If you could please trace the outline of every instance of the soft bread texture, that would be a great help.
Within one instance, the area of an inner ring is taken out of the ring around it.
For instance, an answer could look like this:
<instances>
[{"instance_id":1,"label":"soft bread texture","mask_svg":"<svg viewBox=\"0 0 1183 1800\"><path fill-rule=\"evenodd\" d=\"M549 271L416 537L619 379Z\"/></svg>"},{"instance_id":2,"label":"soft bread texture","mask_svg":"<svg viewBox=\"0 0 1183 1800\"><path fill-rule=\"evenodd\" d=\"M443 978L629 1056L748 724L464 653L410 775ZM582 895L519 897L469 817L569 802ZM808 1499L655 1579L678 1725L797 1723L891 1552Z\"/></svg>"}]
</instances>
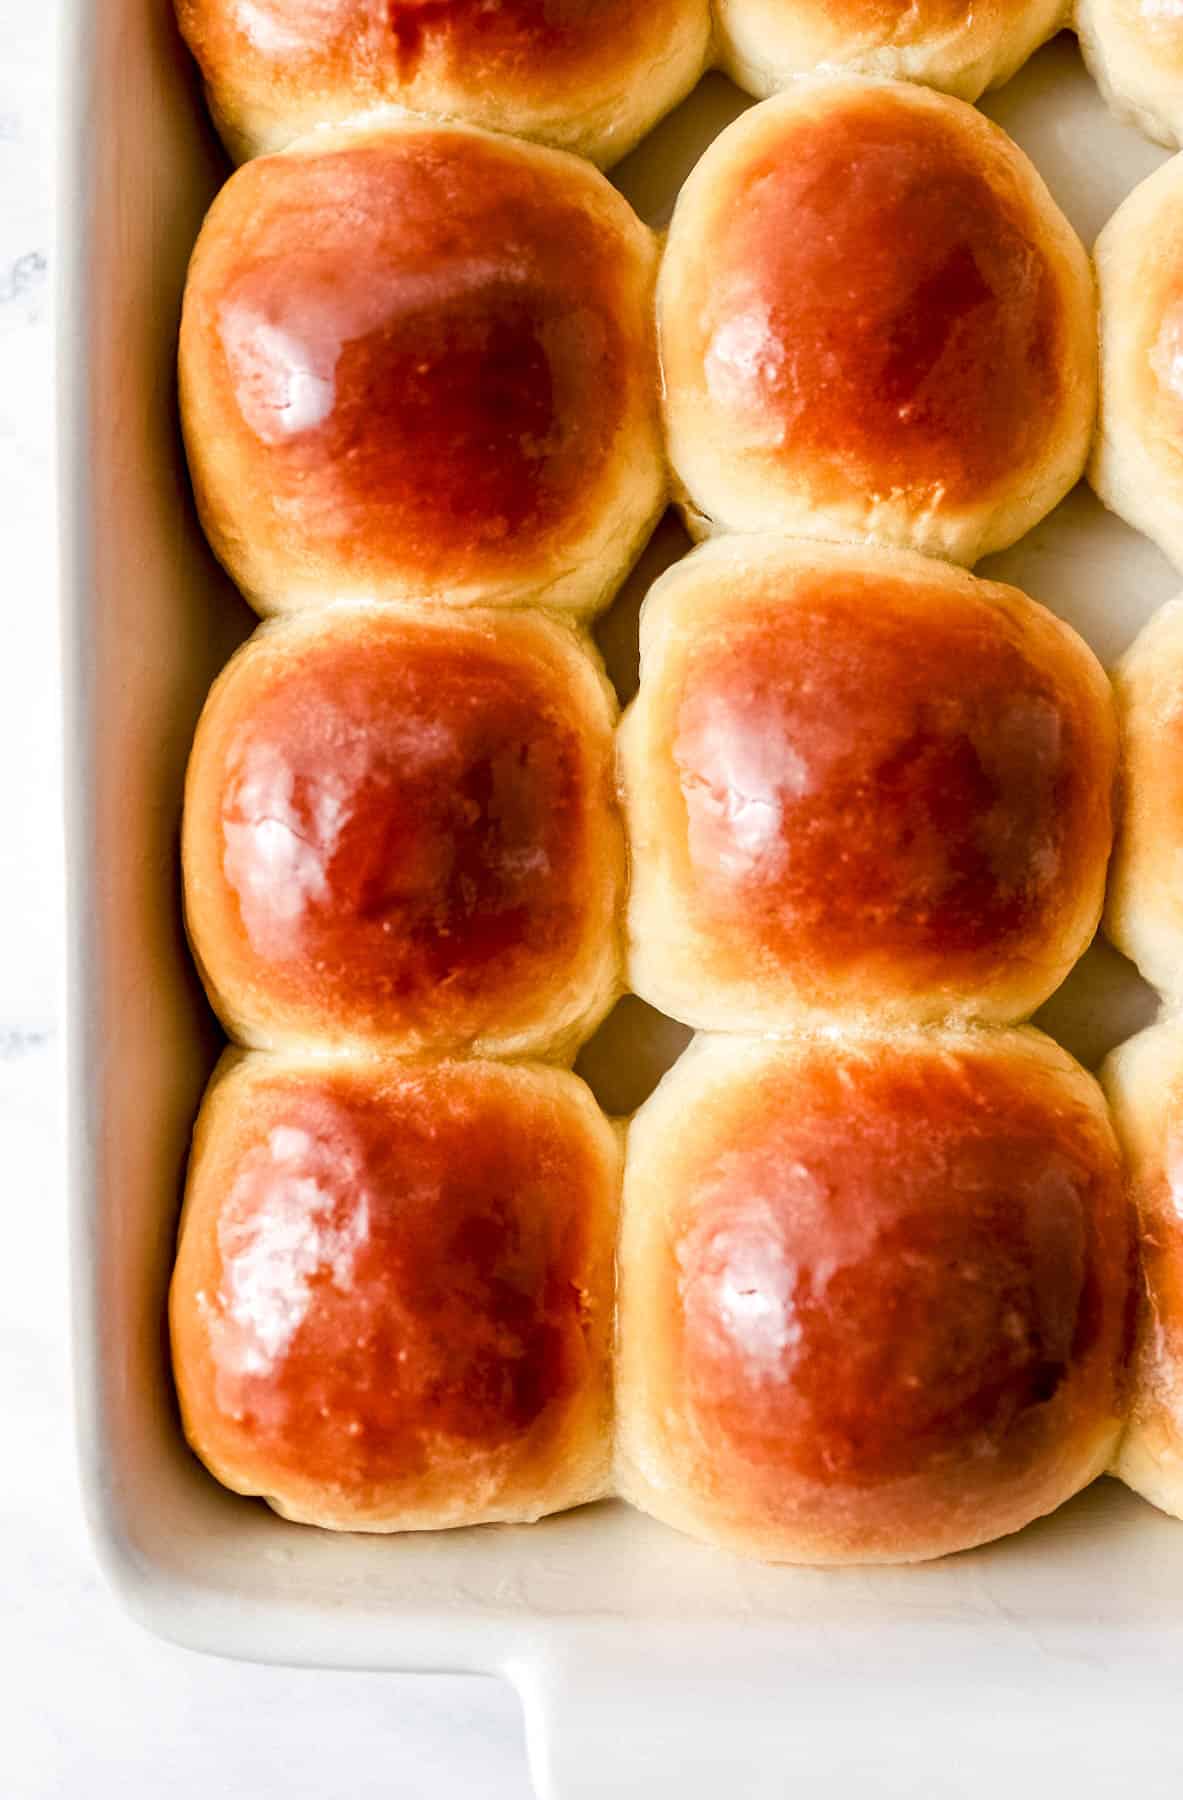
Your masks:
<instances>
[{"instance_id":1,"label":"soft bread texture","mask_svg":"<svg viewBox=\"0 0 1183 1800\"><path fill-rule=\"evenodd\" d=\"M776 530L816 538L873 541L917 549L967 564L1014 541L1054 507L1083 471L1096 411L1096 329L1093 287L1086 253L1029 161L998 128L960 101L903 83L809 79L742 115L714 141L681 189L657 285L669 452L692 532Z\"/></svg>"},{"instance_id":2,"label":"soft bread texture","mask_svg":"<svg viewBox=\"0 0 1183 1800\"><path fill-rule=\"evenodd\" d=\"M1113 1471L1131 1487L1166 1512L1183 1519L1183 1021L1176 1015L1129 1040L1110 1055L1101 1071L1127 1161L1139 1223L1140 1272L1138 1325L1131 1413Z\"/></svg>"},{"instance_id":3,"label":"soft bread texture","mask_svg":"<svg viewBox=\"0 0 1183 1800\"><path fill-rule=\"evenodd\" d=\"M618 1482L626 1498L671 1525L740 1554L796 1563L906 1562L939 1556L1010 1533L1058 1506L1108 1467L1121 1429L1129 1333L1131 1230L1119 1154L1099 1088L1069 1056L1037 1031L755 1040L700 1037L636 1116L630 1131L619 1255Z\"/></svg>"},{"instance_id":4,"label":"soft bread texture","mask_svg":"<svg viewBox=\"0 0 1183 1800\"><path fill-rule=\"evenodd\" d=\"M170 1304L173 1363L186 1436L197 1455L224 1486L265 1499L288 1519L335 1529L385 1531L529 1520L603 1495L609 1476L612 1263L620 1163L619 1139L582 1083L564 1071L499 1063L332 1062L229 1053L216 1071L197 1122Z\"/></svg>"},{"instance_id":5,"label":"soft bread texture","mask_svg":"<svg viewBox=\"0 0 1183 1800\"><path fill-rule=\"evenodd\" d=\"M580 159L481 131L398 119L373 128L314 133L286 153L247 164L222 188L199 237L187 281L180 340L181 411L198 510L215 553L260 613L297 610L335 599L412 600L435 605L535 603L585 613L607 602L641 548L666 499L652 311L657 241L605 178Z\"/></svg>"},{"instance_id":6,"label":"soft bread texture","mask_svg":"<svg viewBox=\"0 0 1183 1800\"><path fill-rule=\"evenodd\" d=\"M1183 155L1168 162L1130 193L1101 232L1095 250L1100 305L1101 371L1099 426L1088 474L1093 488L1109 508L1153 540L1178 567L1183 568Z\"/></svg>"},{"instance_id":7,"label":"soft bread texture","mask_svg":"<svg viewBox=\"0 0 1183 1800\"><path fill-rule=\"evenodd\" d=\"M969 102L1009 79L1039 46L1067 22L1067 0L900 0L716 0L721 65L738 85L759 96L769 96L800 76L819 70L907 80L940 89Z\"/></svg>"},{"instance_id":8,"label":"soft bread texture","mask_svg":"<svg viewBox=\"0 0 1183 1800\"><path fill-rule=\"evenodd\" d=\"M554 1057L573 1054L619 993L618 913L624 882L624 842L613 789L614 697L598 660L571 628L534 612L432 612L404 607L338 606L269 623L251 638L215 683L199 723L188 770L183 830L186 919L194 952L216 1010L234 1039L258 1048L296 1048L305 1045Z\"/></svg>"},{"instance_id":9,"label":"soft bread texture","mask_svg":"<svg viewBox=\"0 0 1183 1800\"><path fill-rule=\"evenodd\" d=\"M1183 1001L1183 597L1159 610L1116 666L1113 677L1122 737L1122 809L1105 908L1104 929L1111 942L1135 963L1146 978L1175 1001Z\"/></svg>"},{"instance_id":10,"label":"soft bread texture","mask_svg":"<svg viewBox=\"0 0 1183 1800\"><path fill-rule=\"evenodd\" d=\"M175 0L180 27L204 75L212 112L227 147L236 160L279 149L315 126L342 122L389 103L429 116L463 120L579 153L605 166L620 158L695 85L707 65L711 31L708 0L565 0L561 7L539 0L293 0Z\"/></svg>"},{"instance_id":11,"label":"soft bread texture","mask_svg":"<svg viewBox=\"0 0 1183 1800\"><path fill-rule=\"evenodd\" d=\"M873 1024L972 1017L1003 1023L1029 1015L1057 987L1089 943L1100 917L1113 825L1118 737L1109 680L1075 632L1018 591L910 553L758 537L728 537L701 546L654 585L641 613L641 685L619 732L632 864L628 969L631 988L663 1011L699 1027L753 1032L836 1017Z\"/></svg>"},{"instance_id":12,"label":"soft bread texture","mask_svg":"<svg viewBox=\"0 0 1183 1800\"><path fill-rule=\"evenodd\" d=\"M1076 0L1074 20L1084 59L1111 110L1155 140L1173 148L1183 140L1183 14L1167 0Z\"/></svg>"}]
</instances>

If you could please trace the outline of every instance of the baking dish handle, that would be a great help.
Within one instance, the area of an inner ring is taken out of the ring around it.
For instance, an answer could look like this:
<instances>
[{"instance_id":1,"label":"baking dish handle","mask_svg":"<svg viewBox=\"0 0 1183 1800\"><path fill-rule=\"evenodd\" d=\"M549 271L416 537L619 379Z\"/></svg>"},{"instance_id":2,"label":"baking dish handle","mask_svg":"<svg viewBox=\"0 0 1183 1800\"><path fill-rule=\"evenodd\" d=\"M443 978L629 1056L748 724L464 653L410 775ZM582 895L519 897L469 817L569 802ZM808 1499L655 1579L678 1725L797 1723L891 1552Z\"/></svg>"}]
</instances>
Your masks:
<instances>
[{"instance_id":1,"label":"baking dish handle","mask_svg":"<svg viewBox=\"0 0 1183 1800\"><path fill-rule=\"evenodd\" d=\"M530 1767L538 1800L675 1800L737 1800L741 1796L782 1792L757 1782L781 1761L768 1736L778 1737L784 1707L766 1687L743 1696L727 1681L727 1691L687 1670L645 1664L640 1656L602 1658L559 1654L511 1671L524 1707Z\"/></svg>"},{"instance_id":2,"label":"baking dish handle","mask_svg":"<svg viewBox=\"0 0 1183 1800\"><path fill-rule=\"evenodd\" d=\"M1132 1786L1143 1800L1179 1800L1179 1712L1165 1701L1161 1662L1153 1680L1140 1655L1064 1657L1027 1635L981 1622L976 1633L938 1632L915 1657L915 1645L838 1643L827 1633L789 1633L734 1656L710 1660L688 1648L631 1644L622 1658L620 1641L568 1653L565 1646L509 1672L523 1700L530 1765L538 1800L784 1800L787 1795L871 1793L878 1800L915 1800L918 1791L945 1800L996 1800L1004 1792L1058 1792L1069 1769L1074 1800L1106 1800Z\"/></svg>"}]
</instances>

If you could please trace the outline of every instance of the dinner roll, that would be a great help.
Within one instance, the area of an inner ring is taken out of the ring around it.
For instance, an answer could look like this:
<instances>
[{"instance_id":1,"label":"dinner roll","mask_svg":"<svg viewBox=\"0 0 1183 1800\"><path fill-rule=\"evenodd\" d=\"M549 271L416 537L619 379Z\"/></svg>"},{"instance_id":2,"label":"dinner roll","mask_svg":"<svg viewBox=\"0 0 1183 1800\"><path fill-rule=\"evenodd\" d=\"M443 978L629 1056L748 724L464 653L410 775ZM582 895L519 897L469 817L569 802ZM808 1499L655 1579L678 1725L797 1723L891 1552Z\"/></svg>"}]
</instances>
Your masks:
<instances>
[{"instance_id":1,"label":"dinner roll","mask_svg":"<svg viewBox=\"0 0 1183 1800\"><path fill-rule=\"evenodd\" d=\"M1095 413L1095 322L1092 284L1086 254L1028 160L996 126L959 101L905 83L811 79L745 113L716 139L686 182L675 210L657 287L669 451L693 532L779 530L822 539L872 540L917 548L967 564L1012 542L1052 508L1082 472Z\"/></svg>"},{"instance_id":2,"label":"dinner roll","mask_svg":"<svg viewBox=\"0 0 1183 1800\"><path fill-rule=\"evenodd\" d=\"M1104 928L1112 943L1135 962L1147 980L1176 999L1183 999L1183 597L1157 612L1113 671L1122 738L1123 802L1106 904Z\"/></svg>"},{"instance_id":3,"label":"dinner roll","mask_svg":"<svg viewBox=\"0 0 1183 1800\"><path fill-rule=\"evenodd\" d=\"M201 68L215 119L230 152L237 160L280 148L313 126L345 120L386 103L427 115L459 119L545 142L607 164L620 157L695 85L706 65L710 38L709 0L496 0L230 0L175 0L181 29Z\"/></svg>"},{"instance_id":4,"label":"dinner roll","mask_svg":"<svg viewBox=\"0 0 1183 1800\"><path fill-rule=\"evenodd\" d=\"M538 1066L468 1063L309 1061L230 1053L216 1071L197 1123L170 1301L173 1364L186 1436L201 1461L229 1489L263 1497L286 1518L336 1529L386 1531L526 1520L598 1497L608 1484L614 1229L620 1157L617 1136L576 1077Z\"/></svg>"},{"instance_id":5,"label":"dinner roll","mask_svg":"<svg viewBox=\"0 0 1183 1800\"><path fill-rule=\"evenodd\" d=\"M1097 1084L1047 1037L1027 1030L785 1039L699 1038L637 1115L630 1134L620 1248L617 1394L619 1478L624 1496L665 1522L741 1554L801 1563L898 1562L931 1558L1003 1535L1052 1510L1107 1468L1121 1428L1128 1326L1130 1235L1119 1154Z\"/></svg>"},{"instance_id":6,"label":"dinner roll","mask_svg":"<svg viewBox=\"0 0 1183 1800\"><path fill-rule=\"evenodd\" d=\"M273 613L349 597L455 604L531 602L586 612L609 600L665 503L652 306L656 242L622 197L585 161L467 128L404 121L378 129L315 133L285 154L245 165L216 199L193 254L179 344L182 415L198 508L214 550L259 612Z\"/></svg>"},{"instance_id":7,"label":"dinner roll","mask_svg":"<svg viewBox=\"0 0 1183 1800\"><path fill-rule=\"evenodd\" d=\"M1113 700L1102 668L1076 633L1021 593L911 553L759 537L727 537L703 545L656 583L641 614L641 685L620 732L633 868L629 916L629 985L663 1011L697 1026L757 1031L834 1015L900 1023L970 1015L1003 1022L1030 1014L1058 985L1089 943L1100 916L1111 837L1117 750Z\"/></svg>"},{"instance_id":8,"label":"dinner roll","mask_svg":"<svg viewBox=\"0 0 1183 1800\"><path fill-rule=\"evenodd\" d=\"M1106 101L1116 113L1159 142L1177 148L1183 133L1183 11L1170 0L1076 0L1075 22L1084 58Z\"/></svg>"},{"instance_id":9,"label":"dinner roll","mask_svg":"<svg viewBox=\"0 0 1183 1800\"><path fill-rule=\"evenodd\" d=\"M1177 566L1183 568L1183 157L1176 157L1135 188L1100 233L1095 252L1100 297L1101 379L1099 430L1089 469L1090 483L1107 506L1154 541Z\"/></svg>"},{"instance_id":10,"label":"dinner roll","mask_svg":"<svg viewBox=\"0 0 1183 1800\"><path fill-rule=\"evenodd\" d=\"M1007 81L1039 46L1066 22L1068 0L869 0L716 0L722 66L741 87L762 97L777 91L799 76L821 69L917 81L973 102L987 89Z\"/></svg>"},{"instance_id":11,"label":"dinner roll","mask_svg":"<svg viewBox=\"0 0 1183 1800\"><path fill-rule=\"evenodd\" d=\"M431 613L399 607L334 607L275 622L250 639L215 683L198 727L188 773L183 834L186 915L191 941L214 1005L232 1037L265 1049L361 1041L387 1049L564 1055L594 1028L618 993L618 909L624 878L624 843L615 805L612 734L616 703L601 668L569 628L534 613Z\"/></svg>"},{"instance_id":12,"label":"dinner roll","mask_svg":"<svg viewBox=\"0 0 1183 1800\"><path fill-rule=\"evenodd\" d=\"M1183 1520L1183 1022L1176 1016L1136 1036L1111 1053L1102 1071L1130 1172L1139 1220L1140 1279L1138 1328L1131 1413L1114 1472L1155 1505Z\"/></svg>"}]
</instances>

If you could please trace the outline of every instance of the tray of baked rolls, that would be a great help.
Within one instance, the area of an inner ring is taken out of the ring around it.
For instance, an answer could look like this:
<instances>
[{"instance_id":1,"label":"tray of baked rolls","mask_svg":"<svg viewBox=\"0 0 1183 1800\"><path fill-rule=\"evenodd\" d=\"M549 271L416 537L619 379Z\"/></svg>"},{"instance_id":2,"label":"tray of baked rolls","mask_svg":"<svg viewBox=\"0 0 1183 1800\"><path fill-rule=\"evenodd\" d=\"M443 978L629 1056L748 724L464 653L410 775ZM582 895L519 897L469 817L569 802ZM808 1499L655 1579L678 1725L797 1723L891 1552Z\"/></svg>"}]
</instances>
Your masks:
<instances>
[{"instance_id":1,"label":"tray of baked rolls","mask_svg":"<svg viewBox=\"0 0 1183 1800\"><path fill-rule=\"evenodd\" d=\"M62 292L73 1193L81 1454L97 1546L124 1599L157 1631L219 1654L340 1666L489 1669L518 1683L540 1795L784 1794L795 1781L977 1797L1016 1777L1099 1796L1121 1775L1164 1797L1183 1784L1183 818L1183 171L1183 25L1171 8L1114 0L1060 2L603 0L598 7L226 0L119 1L67 18Z\"/></svg>"}]
</instances>

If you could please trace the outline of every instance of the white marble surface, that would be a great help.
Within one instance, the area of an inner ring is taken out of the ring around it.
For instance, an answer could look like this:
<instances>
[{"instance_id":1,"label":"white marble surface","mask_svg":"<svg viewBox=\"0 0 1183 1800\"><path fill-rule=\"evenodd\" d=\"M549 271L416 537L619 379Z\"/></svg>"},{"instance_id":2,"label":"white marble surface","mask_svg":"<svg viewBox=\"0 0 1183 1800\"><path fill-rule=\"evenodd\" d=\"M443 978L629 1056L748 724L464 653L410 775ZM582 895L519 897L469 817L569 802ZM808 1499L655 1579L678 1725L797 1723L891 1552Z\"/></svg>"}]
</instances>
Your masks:
<instances>
[{"instance_id":1,"label":"white marble surface","mask_svg":"<svg viewBox=\"0 0 1183 1800\"><path fill-rule=\"evenodd\" d=\"M244 1667L200 1658L152 1640L124 1618L96 1574L80 1515L70 1419L57 995L61 941L50 305L51 63L57 5L103 4L103 0L0 0L0 568L3 572L0 689L0 1131L6 1225L0 1276L0 1792L14 1800L212 1800L365 1800L390 1795L522 1800L529 1792L520 1714L510 1689L488 1681L345 1675Z\"/></svg>"}]
</instances>

